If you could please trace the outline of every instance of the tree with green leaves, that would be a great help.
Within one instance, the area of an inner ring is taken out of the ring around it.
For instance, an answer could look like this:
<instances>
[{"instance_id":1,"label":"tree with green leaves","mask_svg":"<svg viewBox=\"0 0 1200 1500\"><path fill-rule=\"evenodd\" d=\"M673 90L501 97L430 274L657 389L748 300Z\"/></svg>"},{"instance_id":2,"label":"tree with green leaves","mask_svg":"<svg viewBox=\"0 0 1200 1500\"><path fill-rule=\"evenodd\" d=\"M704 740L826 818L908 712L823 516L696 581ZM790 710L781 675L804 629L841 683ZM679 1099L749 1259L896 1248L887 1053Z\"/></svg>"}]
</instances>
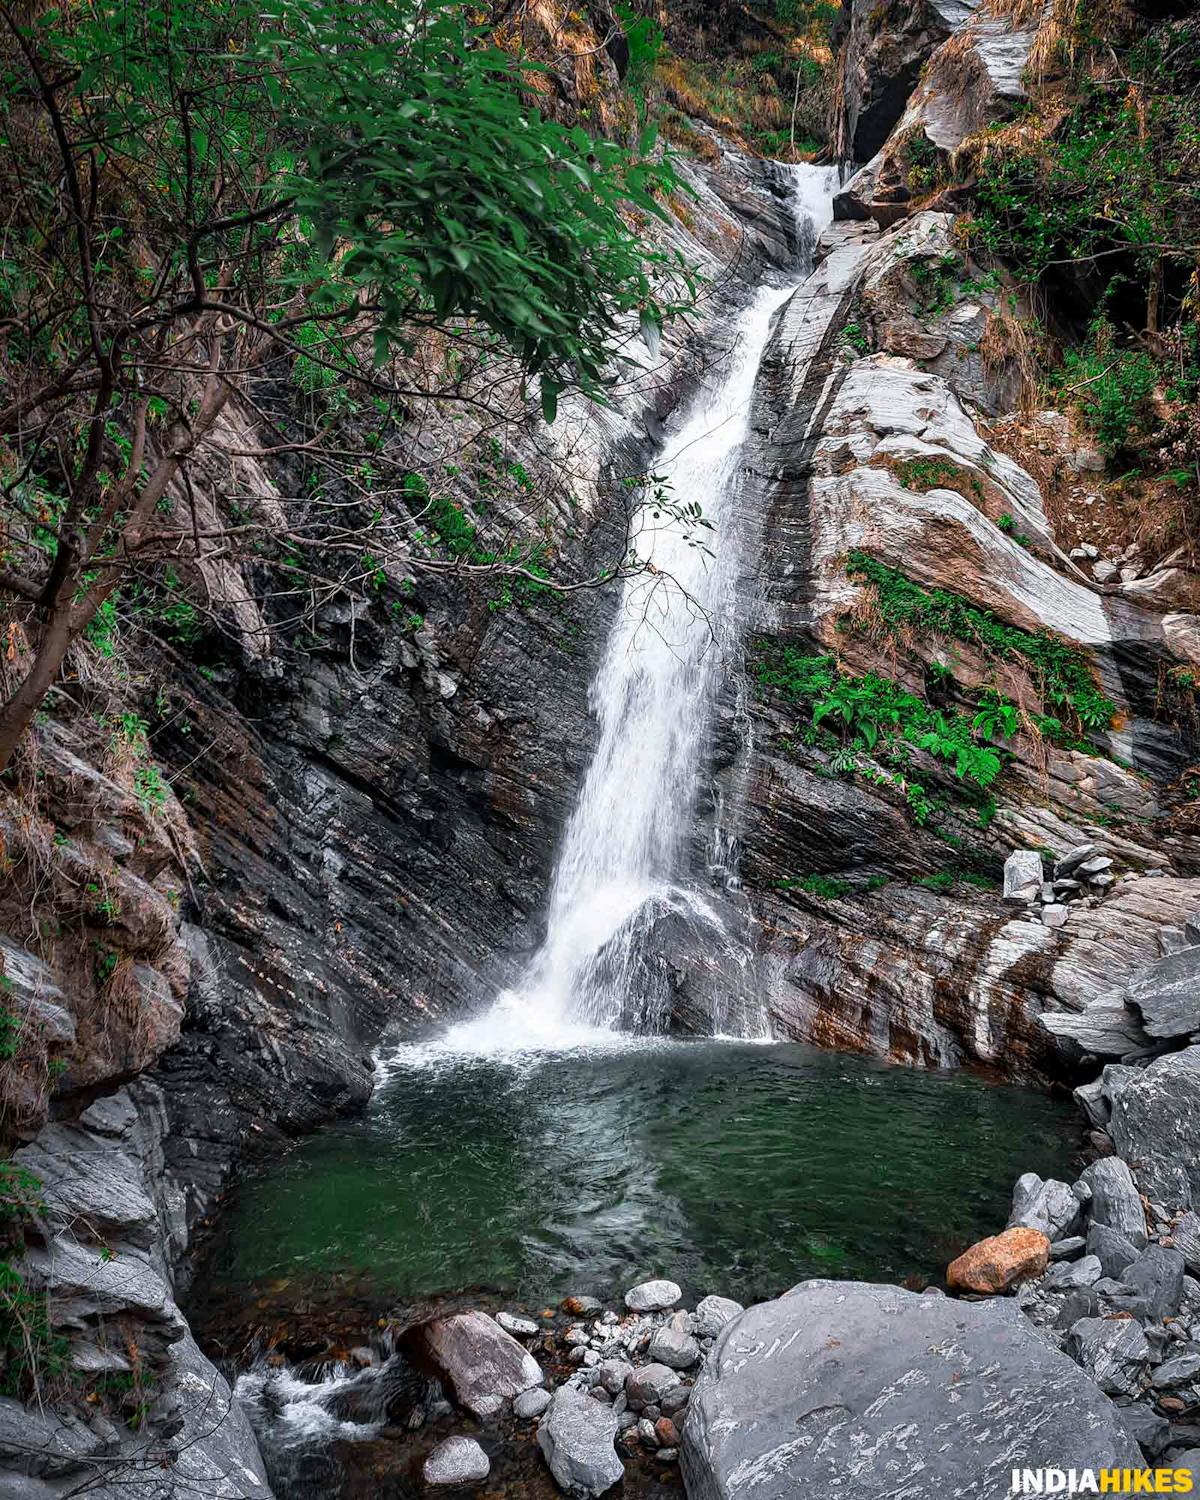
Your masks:
<instances>
[{"instance_id":1,"label":"tree with green leaves","mask_svg":"<svg viewBox=\"0 0 1200 1500\"><path fill-rule=\"evenodd\" d=\"M110 0L55 9L0 0L0 169L6 209L0 260L0 599L8 605L6 701L0 711L0 772L5 768L76 640L93 626L132 571L267 544L262 525L212 524L191 501L191 477L234 407L268 417L273 437L256 454L299 454L341 475L359 474L366 451L378 473L388 430L454 404L480 424L529 420L531 402L551 422L564 391L602 402L621 371L620 344L639 329L650 334L694 293L686 265L649 244L644 228L676 185L669 160L654 159L649 134L635 150L543 119L531 104L534 65L499 48L459 0ZM340 498L284 544L354 558L361 578L399 548L409 565L499 568L537 580L545 574L522 552L454 556L412 543L413 478L396 469L384 500L352 509ZM368 416L348 442L336 398L349 391ZM280 398L280 389L323 396L316 404Z\"/></svg>"}]
</instances>

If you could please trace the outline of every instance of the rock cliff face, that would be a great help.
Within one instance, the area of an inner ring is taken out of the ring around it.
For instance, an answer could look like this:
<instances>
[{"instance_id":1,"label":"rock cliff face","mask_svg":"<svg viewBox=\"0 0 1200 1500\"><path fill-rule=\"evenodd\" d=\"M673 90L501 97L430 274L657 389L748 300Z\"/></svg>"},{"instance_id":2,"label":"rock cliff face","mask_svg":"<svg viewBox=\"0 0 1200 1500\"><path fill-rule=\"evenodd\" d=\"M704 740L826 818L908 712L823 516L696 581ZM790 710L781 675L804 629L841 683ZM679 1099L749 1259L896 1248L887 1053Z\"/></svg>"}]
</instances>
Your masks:
<instances>
[{"instance_id":1,"label":"rock cliff face","mask_svg":"<svg viewBox=\"0 0 1200 1500\"><path fill-rule=\"evenodd\" d=\"M133 1475L153 1495L163 1454L186 1449L189 1480L227 1478L212 1494L255 1495L266 1490L253 1440L240 1415L209 1421L230 1394L191 1339L174 1297L190 1271L189 1249L237 1165L366 1100L373 1083L370 1051L386 1026L419 1031L489 995L535 945L554 853L591 740L587 687L614 600L610 592L588 588L551 605L507 606L447 575L420 586L418 629L366 604L327 606L305 651L271 633L238 575L216 568L204 582L223 609L241 654L201 668L163 641L142 640L151 665L133 691L151 704L150 743L137 715L115 732L66 707L38 731L36 790L0 806L6 881L0 903L4 989L23 1022L15 1055L3 1059L13 1132L28 1139L14 1160L40 1183L39 1223L23 1269L32 1294L48 1293L75 1368L130 1390L91 1423L53 1421L50 1459L30 1459L23 1407L0 1399L0 1459L41 1474L48 1494L61 1492L103 1474ZM795 264L799 251L787 172L729 151L715 166L691 169L695 232L675 221L665 233L718 284L696 326L668 332L658 362L601 417L565 409L552 432L516 433L506 458L536 476L569 470L572 489L557 496L555 547L585 574L622 554L628 476L645 467L662 419L729 345L732 314L766 271ZM289 478L244 455L258 445L251 412L232 412L197 502L218 511L234 493L286 512Z\"/></svg>"},{"instance_id":2,"label":"rock cliff face","mask_svg":"<svg viewBox=\"0 0 1200 1500\"><path fill-rule=\"evenodd\" d=\"M1197 723L1189 692L1200 620L1151 602L1154 566L1103 572L1074 541L1088 499L1088 442L1057 412L1010 418L1021 393L1020 294L972 265L957 240L953 213L893 203L875 212L876 168L848 184L817 270L787 306L759 377L757 444L742 522L759 536L759 563L745 582L747 684L727 696L716 739L715 793L740 851L739 884L761 934L759 984L777 1034L932 1065L977 1061L1016 1075L1071 1074L1110 1023L1120 1036L1107 1055L1119 1055L1139 1033L1118 998L1134 971L1159 956L1160 927L1180 928L1197 897L1197 846L1186 802L1185 773L1197 758ZM877 156L895 160L920 128L947 149L1008 109L1035 32L989 16L972 20L929 58L923 82ZM916 733L898 760L847 734L832 735L812 717L803 677L825 660L858 691L943 732L999 696L1013 705L1002 770L982 799ZM1002 897L997 877L1004 856L1020 846L1059 856L1089 841L1114 865L1106 894L1065 909L1061 927ZM1090 733L1061 734L1036 656L1049 639L1062 644L1114 711ZM705 1029L715 977L699 962L678 976L676 1015L681 1026ZM961 83L953 125L948 80ZM1058 475L1051 508L1045 475Z\"/></svg>"}]
</instances>

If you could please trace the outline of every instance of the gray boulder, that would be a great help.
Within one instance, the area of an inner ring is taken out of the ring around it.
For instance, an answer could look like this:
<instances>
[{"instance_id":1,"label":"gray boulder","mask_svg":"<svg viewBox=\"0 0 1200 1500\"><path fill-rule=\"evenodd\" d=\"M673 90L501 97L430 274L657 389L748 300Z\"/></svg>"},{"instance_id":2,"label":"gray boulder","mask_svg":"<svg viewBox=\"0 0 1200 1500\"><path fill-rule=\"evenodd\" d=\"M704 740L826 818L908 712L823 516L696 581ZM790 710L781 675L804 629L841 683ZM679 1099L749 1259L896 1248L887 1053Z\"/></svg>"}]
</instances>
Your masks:
<instances>
[{"instance_id":1,"label":"gray boulder","mask_svg":"<svg viewBox=\"0 0 1200 1500\"><path fill-rule=\"evenodd\" d=\"M1147 1244L1145 1214L1129 1168L1119 1157L1105 1157L1091 1164L1082 1175L1080 1181L1092 1191L1091 1222L1119 1231L1139 1249Z\"/></svg>"},{"instance_id":2,"label":"gray boulder","mask_svg":"<svg viewBox=\"0 0 1200 1500\"><path fill-rule=\"evenodd\" d=\"M1156 1389L1171 1389L1178 1386L1192 1383L1200 1379L1200 1353L1190 1352L1175 1357L1163 1363L1153 1372L1152 1383Z\"/></svg>"},{"instance_id":3,"label":"gray boulder","mask_svg":"<svg viewBox=\"0 0 1200 1500\"><path fill-rule=\"evenodd\" d=\"M1136 1396L1146 1383L1151 1351L1143 1330L1135 1319L1085 1318L1075 1324L1071 1331L1071 1344L1077 1363L1101 1390L1113 1396Z\"/></svg>"},{"instance_id":4,"label":"gray boulder","mask_svg":"<svg viewBox=\"0 0 1200 1500\"><path fill-rule=\"evenodd\" d=\"M1069 1184L1053 1179L1043 1180L1033 1172L1022 1175L1016 1183L1008 1227L1026 1227L1042 1231L1052 1242L1072 1235L1081 1223L1082 1207L1080 1198Z\"/></svg>"},{"instance_id":5,"label":"gray boulder","mask_svg":"<svg viewBox=\"0 0 1200 1500\"><path fill-rule=\"evenodd\" d=\"M513 1401L513 1413L519 1420L530 1420L541 1415L550 1404L552 1394L541 1387L534 1387L517 1395Z\"/></svg>"},{"instance_id":6,"label":"gray boulder","mask_svg":"<svg viewBox=\"0 0 1200 1500\"><path fill-rule=\"evenodd\" d=\"M456 1435L448 1438L436 1446L428 1455L423 1466L423 1478L428 1485L459 1485L485 1480L490 1472L490 1462L487 1455L477 1441L466 1436Z\"/></svg>"},{"instance_id":7,"label":"gray boulder","mask_svg":"<svg viewBox=\"0 0 1200 1500\"><path fill-rule=\"evenodd\" d=\"M1013 1302L997 1299L975 1304L863 1283L810 1281L775 1301L753 1307L725 1327L694 1389L683 1431L681 1458L689 1500L729 1500L744 1493L758 1500L854 1495L856 1500L882 1500L902 1494L953 1495L958 1500L987 1500L1008 1490L1013 1466L1141 1465L1141 1453L1113 1407L1073 1363L1043 1343Z\"/></svg>"},{"instance_id":8,"label":"gray boulder","mask_svg":"<svg viewBox=\"0 0 1200 1500\"><path fill-rule=\"evenodd\" d=\"M1110 1130L1119 1155L1129 1162L1143 1191L1170 1204L1200 1208L1200 1045L1156 1059L1114 1097Z\"/></svg>"},{"instance_id":9,"label":"gray boulder","mask_svg":"<svg viewBox=\"0 0 1200 1500\"><path fill-rule=\"evenodd\" d=\"M641 1312L663 1311L672 1308L682 1297L681 1288L673 1282L663 1279L658 1279L640 1283L626 1292L624 1300L627 1308L632 1311Z\"/></svg>"},{"instance_id":10,"label":"gray boulder","mask_svg":"<svg viewBox=\"0 0 1200 1500\"><path fill-rule=\"evenodd\" d=\"M1090 1287L1102 1277L1102 1267L1099 1258L1093 1255L1086 1255L1078 1261L1061 1261L1051 1266L1043 1279L1042 1286L1047 1291L1066 1291Z\"/></svg>"},{"instance_id":11,"label":"gray boulder","mask_svg":"<svg viewBox=\"0 0 1200 1500\"><path fill-rule=\"evenodd\" d=\"M479 1311L468 1311L437 1318L405 1331L402 1350L420 1367L434 1370L457 1404L482 1420L497 1413L509 1399L542 1382L542 1371L536 1360L491 1317Z\"/></svg>"},{"instance_id":12,"label":"gray boulder","mask_svg":"<svg viewBox=\"0 0 1200 1500\"><path fill-rule=\"evenodd\" d=\"M694 1331L701 1337L716 1337L730 1320L744 1311L743 1305L732 1299L715 1295L709 1295L700 1300L696 1308L693 1318Z\"/></svg>"},{"instance_id":13,"label":"gray boulder","mask_svg":"<svg viewBox=\"0 0 1200 1500\"><path fill-rule=\"evenodd\" d=\"M557 1484L569 1495L587 1497L600 1495L622 1479L625 1471L614 1445L618 1430L618 1417L612 1408L568 1387L562 1387L555 1392L546 1414L538 1429L537 1439Z\"/></svg>"},{"instance_id":14,"label":"gray boulder","mask_svg":"<svg viewBox=\"0 0 1200 1500\"><path fill-rule=\"evenodd\" d=\"M1019 849L1013 851L1006 859L1003 870L1003 899L1028 906L1039 897L1043 880L1042 856L1035 850Z\"/></svg>"},{"instance_id":15,"label":"gray boulder","mask_svg":"<svg viewBox=\"0 0 1200 1500\"><path fill-rule=\"evenodd\" d=\"M696 1340L686 1333L679 1330L664 1327L655 1331L647 1348L647 1357L653 1362L668 1366L674 1370L686 1370L698 1363L700 1358L700 1350Z\"/></svg>"},{"instance_id":16,"label":"gray boulder","mask_svg":"<svg viewBox=\"0 0 1200 1500\"><path fill-rule=\"evenodd\" d=\"M1104 1276L1120 1280L1125 1270L1138 1259L1139 1250L1125 1235L1104 1225L1093 1222L1089 1225L1086 1242L1086 1254L1098 1258Z\"/></svg>"},{"instance_id":17,"label":"gray boulder","mask_svg":"<svg viewBox=\"0 0 1200 1500\"><path fill-rule=\"evenodd\" d=\"M1135 974L1126 988L1126 999L1139 1011L1145 1031L1153 1038L1186 1037L1200 1030L1200 947L1188 947L1160 958Z\"/></svg>"},{"instance_id":18,"label":"gray boulder","mask_svg":"<svg viewBox=\"0 0 1200 1500\"><path fill-rule=\"evenodd\" d=\"M1144 1304L1145 1310L1144 1316L1153 1321L1159 1321L1178 1312L1182 1298L1185 1266L1182 1254L1177 1250L1155 1244L1150 1246L1124 1272L1121 1279Z\"/></svg>"}]
</instances>

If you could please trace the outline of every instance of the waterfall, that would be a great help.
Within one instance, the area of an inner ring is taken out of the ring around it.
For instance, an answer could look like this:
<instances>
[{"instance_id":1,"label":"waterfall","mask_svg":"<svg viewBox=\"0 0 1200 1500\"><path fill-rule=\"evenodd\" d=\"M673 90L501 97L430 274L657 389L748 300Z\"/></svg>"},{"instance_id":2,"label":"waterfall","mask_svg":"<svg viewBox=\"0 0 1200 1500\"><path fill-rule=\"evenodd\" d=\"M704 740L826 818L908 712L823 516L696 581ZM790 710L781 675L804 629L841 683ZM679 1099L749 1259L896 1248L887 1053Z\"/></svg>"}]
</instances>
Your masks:
<instances>
[{"instance_id":1,"label":"waterfall","mask_svg":"<svg viewBox=\"0 0 1200 1500\"><path fill-rule=\"evenodd\" d=\"M498 997L490 1013L451 1032L447 1044L478 1049L566 1045L605 1030L662 1030L666 995L656 995L646 952L656 930L676 917L704 928L714 943L728 942L720 913L701 889L688 882L685 867L701 762L726 648L736 646L735 590L741 548L732 519L757 373L776 313L810 269L816 236L830 219L838 171L804 165L792 168L799 259L795 281L760 288L735 323L731 350L714 381L698 394L651 468L675 505L699 501L711 531L690 531L648 497L633 519L632 550L651 567L627 579L589 699L600 726L597 746L565 831L553 880L545 941L516 985Z\"/></svg>"}]
</instances>

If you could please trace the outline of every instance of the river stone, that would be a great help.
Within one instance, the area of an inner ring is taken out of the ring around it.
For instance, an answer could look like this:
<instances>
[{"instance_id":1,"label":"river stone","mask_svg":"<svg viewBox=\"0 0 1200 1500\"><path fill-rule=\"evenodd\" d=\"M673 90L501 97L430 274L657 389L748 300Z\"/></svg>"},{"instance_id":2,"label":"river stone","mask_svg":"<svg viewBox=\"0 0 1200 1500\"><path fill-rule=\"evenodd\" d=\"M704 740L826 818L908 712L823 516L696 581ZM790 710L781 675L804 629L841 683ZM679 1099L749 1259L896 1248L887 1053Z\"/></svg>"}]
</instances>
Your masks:
<instances>
[{"instance_id":1,"label":"river stone","mask_svg":"<svg viewBox=\"0 0 1200 1500\"><path fill-rule=\"evenodd\" d=\"M1091 1217L1093 1223L1117 1230L1139 1249L1147 1244L1145 1214L1128 1165L1118 1157L1105 1157L1093 1163L1085 1170L1080 1179L1092 1192Z\"/></svg>"},{"instance_id":2,"label":"river stone","mask_svg":"<svg viewBox=\"0 0 1200 1500\"><path fill-rule=\"evenodd\" d=\"M626 1382L626 1392L631 1406L639 1409L652 1404L656 1404L679 1384L679 1377L675 1370L658 1363L652 1363L632 1371Z\"/></svg>"},{"instance_id":3,"label":"river stone","mask_svg":"<svg viewBox=\"0 0 1200 1500\"><path fill-rule=\"evenodd\" d=\"M1093 1222L1089 1225L1086 1241L1086 1253L1099 1259L1104 1277L1120 1279L1127 1268L1138 1258L1139 1250L1125 1235L1105 1225Z\"/></svg>"},{"instance_id":4,"label":"river stone","mask_svg":"<svg viewBox=\"0 0 1200 1500\"><path fill-rule=\"evenodd\" d=\"M675 1370L688 1370L700 1360L700 1350L696 1340L686 1333L672 1328L660 1328L653 1334L647 1349L647 1357L653 1362L668 1366Z\"/></svg>"},{"instance_id":5,"label":"river stone","mask_svg":"<svg viewBox=\"0 0 1200 1500\"><path fill-rule=\"evenodd\" d=\"M624 1469L614 1445L619 1428L617 1415L612 1409L568 1387L561 1387L554 1394L547 1412L538 1429L537 1440L557 1483L567 1494L580 1497L598 1496L624 1478Z\"/></svg>"},{"instance_id":6,"label":"river stone","mask_svg":"<svg viewBox=\"0 0 1200 1500\"><path fill-rule=\"evenodd\" d=\"M1047 1291L1066 1291L1089 1287L1099 1280L1103 1274L1100 1259L1093 1255L1085 1255L1082 1259L1075 1261L1061 1261L1049 1268L1042 1282L1043 1289Z\"/></svg>"},{"instance_id":7,"label":"river stone","mask_svg":"<svg viewBox=\"0 0 1200 1500\"><path fill-rule=\"evenodd\" d=\"M744 1311L743 1305L732 1299L715 1295L710 1295L701 1299L696 1308L693 1318L693 1331L701 1337L716 1337L728 1321Z\"/></svg>"},{"instance_id":8,"label":"river stone","mask_svg":"<svg viewBox=\"0 0 1200 1500\"><path fill-rule=\"evenodd\" d=\"M538 1334L539 1328L537 1323L528 1318L501 1311L496 1314L496 1322L508 1333L516 1337L532 1337Z\"/></svg>"},{"instance_id":9,"label":"river stone","mask_svg":"<svg viewBox=\"0 0 1200 1500\"><path fill-rule=\"evenodd\" d=\"M952 1289L988 1295L1004 1292L1021 1280L1040 1275L1047 1269L1050 1247L1049 1239L1042 1231L1023 1227L1014 1227L976 1243L953 1261L947 1269L947 1282Z\"/></svg>"},{"instance_id":10,"label":"river stone","mask_svg":"<svg viewBox=\"0 0 1200 1500\"><path fill-rule=\"evenodd\" d=\"M1072 1235L1081 1221L1082 1203L1071 1185L1054 1179L1043 1180L1035 1173L1022 1174L1015 1185L1008 1227L1021 1226L1041 1231L1052 1242Z\"/></svg>"},{"instance_id":11,"label":"river stone","mask_svg":"<svg viewBox=\"0 0 1200 1500\"><path fill-rule=\"evenodd\" d=\"M550 1405L551 1393L541 1387L534 1387L517 1395L513 1401L513 1412L516 1417L522 1420L530 1420L540 1415Z\"/></svg>"},{"instance_id":12,"label":"river stone","mask_svg":"<svg viewBox=\"0 0 1200 1500\"><path fill-rule=\"evenodd\" d=\"M420 1367L431 1367L452 1395L456 1403L481 1420L498 1413L505 1401L542 1382L543 1372L535 1359L487 1314L472 1310L434 1319L410 1329L404 1334L403 1347Z\"/></svg>"},{"instance_id":13,"label":"river stone","mask_svg":"<svg viewBox=\"0 0 1200 1500\"><path fill-rule=\"evenodd\" d=\"M1126 999L1140 1012L1144 1029L1153 1038L1185 1037L1200 1030L1200 947L1190 947L1166 955L1136 973L1126 986Z\"/></svg>"},{"instance_id":14,"label":"river stone","mask_svg":"<svg viewBox=\"0 0 1200 1500\"><path fill-rule=\"evenodd\" d=\"M1119 1154L1130 1163L1142 1190L1173 1205L1200 1208L1200 1045L1156 1059L1114 1097L1110 1131Z\"/></svg>"},{"instance_id":15,"label":"river stone","mask_svg":"<svg viewBox=\"0 0 1200 1500\"><path fill-rule=\"evenodd\" d=\"M606 1390L615 1395L624 1390L626 1382L633 1368L627 1361L616 1359L603 1360L596 1368L600 1382Z\"/></svg>"},{"instance_id":16,"label":"river stone","mask_svg":"<svg viewBox=\"0 0 1200 1500\"><path fill-rule=\"evenodd\" d=\"M661 1279L644 1282L637 1285L627 1291L624 1299L626 1307L634 1312L651 1312L668 1310L678 1303L682 1296L681 1288L672 1281Z\"/></svg>"},{"instance_id":17,"label":"river stone","mask_svg":"<svg viewBox=\"0 0 1200 1500\"><path fill-rule=\"evenodd\" d=\"M490 1471L490 1462L487 1455L477 1441L469 1437L457 1435L446 1439L431 1450L423 1466L423 1478L428 1485L456 1485L479 1482L487 1478Z\"/></svg>"},{"instance_id":18,"label":"river stone","mask_svg":"<svg viewBox=\"0 0 1200 1500\"><path fill-rule=\"evenodd\" d=\"M1135 1319L1086 1318L1079 1321L1071 1329L1070 1339L1077 1363L1103 1391L1114 1396L1133 1396L1139 1393L1145 1382L1151 1351L1142 1328Z\"/></svg>"},{"instance_id":19,"label":"river stone","mask_svg":"<svg viewBox=\"0 0 1200 1500\"><path fill-rule=\"evenodd\" d=\"M1009 1491L1013 1467L1141 1465L1141 1454L1113 1406L1070 1360L1045 1345L1012 1300L973 1304L864 1283L809 1281L775 1301L752 1307L724 1329L694 1389L683 1433L681 1455L689 1500L791 1500L841 1495L860 1500L892 1500L901 1494L954 1496L956 1500L990 1500Z\"/></svg>"},{"instance_id":20,"label":"river stone","mask_svg":"<svg viewBox=\"0 0 1200 1500\"><path fill-rule=\"evenodd\" d=\"M1003 899L1027 905L1032 903L1039 896L1043 880L1042 857L1036 850L1019 849L1013 851L1005 861L1003 876Z\"/></svg>"}]
</instances>

